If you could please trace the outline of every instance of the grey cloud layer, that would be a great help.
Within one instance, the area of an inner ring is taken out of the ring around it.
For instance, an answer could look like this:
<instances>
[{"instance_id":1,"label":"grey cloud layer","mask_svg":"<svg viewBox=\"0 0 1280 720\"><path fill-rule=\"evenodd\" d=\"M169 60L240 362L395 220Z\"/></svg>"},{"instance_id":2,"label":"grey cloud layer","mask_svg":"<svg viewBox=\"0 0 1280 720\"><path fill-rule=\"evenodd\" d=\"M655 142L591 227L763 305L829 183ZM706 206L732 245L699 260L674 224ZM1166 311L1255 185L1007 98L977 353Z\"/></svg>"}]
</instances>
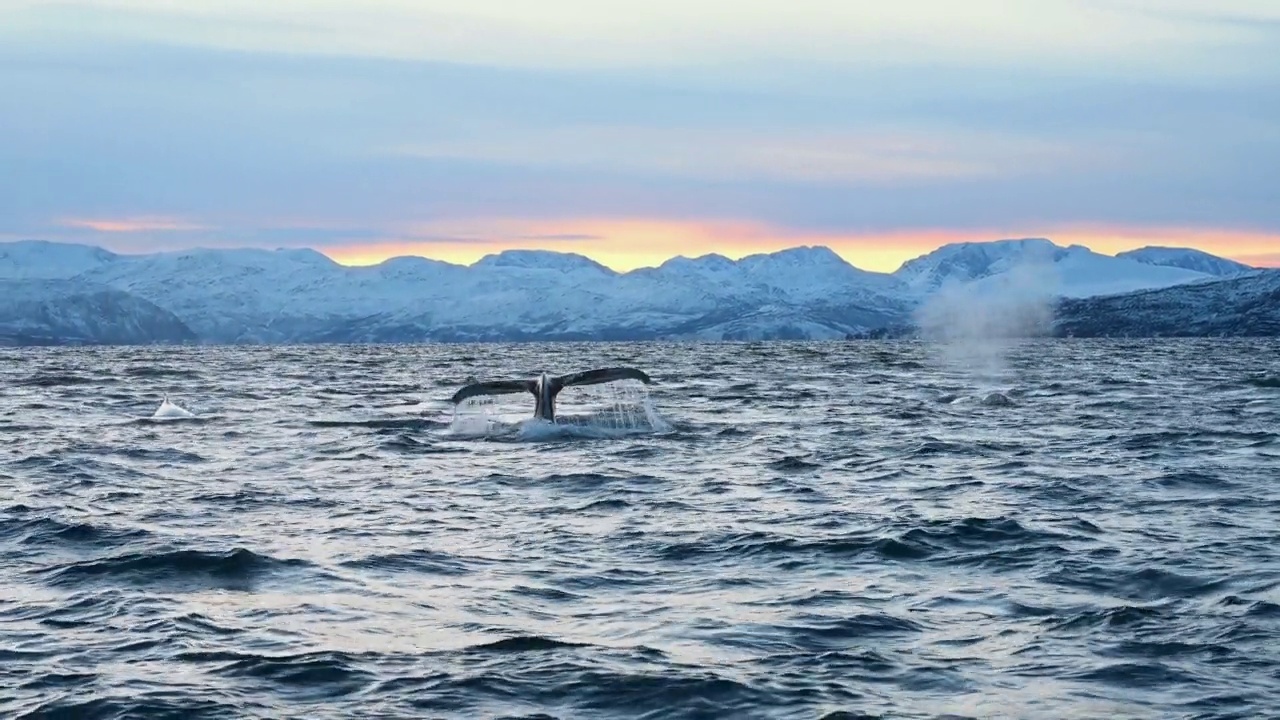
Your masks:
<instances>
[{"instance_id":1,"label":"grey cloud layer","mask_svg":"<svg viewBox=\"0 0 1280 720\"><path fill-rule=\"evenodd\" d=\"M453 217L598 215L750 218L811 229L870 231L904 227L993 227L1071 222L1193 224L1280 230L1275 188L1280 187L1280 76L1230 72L1211 78L1074 75L1042 69L909 66L846 69L833 65L777 64L757 83L723 68L724 82L694 68L688 73L500 69L432 62L234 51L129 42L66 45L21 40L0 46L0 96L13 111L0 114L0 212L18 233L48 232L56 218L172 214L251 234L299 220L332 222L371 239L391 225Z\"/></svg>"}]
</instances>

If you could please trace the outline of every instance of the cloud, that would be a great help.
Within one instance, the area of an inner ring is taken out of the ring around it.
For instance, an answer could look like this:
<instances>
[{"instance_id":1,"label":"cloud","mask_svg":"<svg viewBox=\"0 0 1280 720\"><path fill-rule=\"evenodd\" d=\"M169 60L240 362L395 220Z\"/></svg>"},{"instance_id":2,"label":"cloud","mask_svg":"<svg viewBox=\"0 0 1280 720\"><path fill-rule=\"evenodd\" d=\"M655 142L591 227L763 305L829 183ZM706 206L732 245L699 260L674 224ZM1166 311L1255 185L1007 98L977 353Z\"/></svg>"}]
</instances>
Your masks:
<instances>
[{"instance_id":1,"label":"cloud","mask_svg":"<svg viewBox=\"0 0 1280 720\"><path fill-rule=\"evenodd\" d=\"M623 12L606 3L576 0L518 3L507 0L388 0L362 4L349 0L190 0L179 5L169 0L87 0L54 2L19 0L0 13L1 24L16 34L81 41L105 37L189 44L223 49L298 54L426 60L523 67L667 70L692 66L725 66L761 60L823 64L905 64L933 66L963 62L988 66L1026 66L1084 69L1095 75L1142 71L1176 74L1204 70L1206 60L1226 61L1222 53L1250 37L1246 29L1207 22L1203 18L1149 12L1151 3L1083 2L1076 0L969 0L960 7L950 0L902 0L892 3L852 3L833 0L794 0L783 8L770 0L652 0ZM1217 4L1218 12L1250 14L1261 4L1229 0Z\"/></svg>"},{"instance_id":2,"label":"cloud","mask_svg":"<svg viewBox=\"0 0 1280 720\"><path fill-rule=\"evenodd\" d=\"M1092 6L1104 9L1113 9L1142 16L1166 19L1193 25L1223 23L1243 26L1265 33L1273 23L1280 23L1280 8L1271 0L1227 0L1209 4L1196 0L1091 0Z\"/></svg>"},{"instance_id":3,"label":"cloud","mask_svg":"<svg viewBox=\"0 0 1280 720\"><path fill-rule=\"evenodd\" d=\"M643 175L725 181L744 180L813 183L896 185L901 182L1023 176L1100 165L1115 158L1085 158L1089 151L1054 141L1003 134L935 128L931 130L876 128L826 131L810 129L655 128L632 125L602 126L577 125L533 130L499 129L462 138L395 148L393 153L429 159L472 161L541 167L632 172Z\"/></svg>"},{"instance_id":4,"label":"cloud","mask_svg":"<svg viewBox=\"0 0 1280 720\"><path fill-rule=\"evenodd\" d=\"M581 233L551 233L549 234L535 234L518 236L518 240L551 241L567 241L571 242L586 241L596 241L606 239L600 235Z\"/></svg>"},{"instance_id":5,"label":"cloud","mask_svg":"<svg viewBox=\"0 0 1280 720\"><path fill-rule=\"evenodd\" d=\"M0 231L27 236L95 235L91 226L65 227L59 218L99 222L199 218L200 229L116 232L113 242L171 247L189 243L346 247L387 242L495 247L494 243L594 246L612 237L581 218L628 224L631 239L642 225L714 228L725 222L771 228L783 238L879 237L894 252L924 232L975 238L1049 234L1087 224L1095 228L1204 228L1273 237L1280 224L1274 190L1280 183L1280 85L1255 30L1196 17L1150 17L1151 4L1049 2L1035 7L980 0L959 17L950 3L803 3L785 14L771 3L706 4L664 1L627 15L593 4L385 3L369 8L338 0L298 3L102 1L62 4L31 2L0 7L0 96L21 112L0 113ZM477 220L512 221L498 235L451 232ZM681 251L723 246L716 236L682 232ZM447 30L463 38L452 44L424 42ZM1217 10L1243 14L1248 4L1228 2ZM727 234L752 248L752 234Z\"/></svg>"},{"instance_id":6,"label":"cloud","mask_svg":"<svg viewBox=\"0 0 1280 720\"><path fill-rule=\"evenodd\" d=\"M1240 262L1257 267L1261 267L1280 268L1280 253L1268 253L1266 254L1249 254L1237 255L1232 258Z\"/></svg>"},{"instance_id":7,"label":"cloud","mask_svg":"<svg viewBox=\"0 0 1280 720\"><path fill-rule=\"evenodd\" d=\"M59 224L67 227L87 229L103 233L145 233L202 230L210 229L205 226L173 218L151 217L137 217L135 218L98 219L79 219L73 218L60 220Z\"/></svg>"}]
</instances>

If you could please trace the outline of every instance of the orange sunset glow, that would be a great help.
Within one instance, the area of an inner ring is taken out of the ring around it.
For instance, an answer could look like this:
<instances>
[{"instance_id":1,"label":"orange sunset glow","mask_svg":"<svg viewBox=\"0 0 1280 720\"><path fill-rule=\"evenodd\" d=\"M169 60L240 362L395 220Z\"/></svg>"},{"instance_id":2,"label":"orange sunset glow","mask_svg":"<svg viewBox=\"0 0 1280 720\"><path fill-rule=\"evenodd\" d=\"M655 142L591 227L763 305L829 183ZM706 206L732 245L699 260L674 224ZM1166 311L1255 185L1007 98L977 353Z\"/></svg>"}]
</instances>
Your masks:
<instances>
[{"instance_id":1,"label":"orange sunset glow","mask_svg":"<svg viewBox=\"0 0 1280 720\"><path fill-rule=\"evenodd\" d=\"M58 223L66 227L91 230L102 233L117 233L121 234L170 231L187 231L207 229L205 226L170 217L143 216L124 218L70 218L62 220Z\"/></svg>"},{"instance_id":2,"label":"orange sunset glow","mask_svg":"<svg viewBox=\"0 0 1280 720\"><path fill-rule=\"evenodd\" d=\"M1148 245L1191 247L1250 264L1280 266L1280 234L1226 230L1071 225L1045 230L1025 229L967 230L926 229L868 233L809 232L744 221L687 221L586 219L562 221L500 221L447 226L417 226L390 238L323 248L322 252L343 265L373 265L396 256L418 256L467 265L487 255L509 249L539 249L582 254L618 271L657 266L674 256L694 257L714 252L736 260L747 255L806 245L825 245L856 267L871 271L894 272L903 262L950 243L990 241L1003 238L1045 237L1060 245L1078 244L1108 255Z\"/></svg>"}]
</instances>

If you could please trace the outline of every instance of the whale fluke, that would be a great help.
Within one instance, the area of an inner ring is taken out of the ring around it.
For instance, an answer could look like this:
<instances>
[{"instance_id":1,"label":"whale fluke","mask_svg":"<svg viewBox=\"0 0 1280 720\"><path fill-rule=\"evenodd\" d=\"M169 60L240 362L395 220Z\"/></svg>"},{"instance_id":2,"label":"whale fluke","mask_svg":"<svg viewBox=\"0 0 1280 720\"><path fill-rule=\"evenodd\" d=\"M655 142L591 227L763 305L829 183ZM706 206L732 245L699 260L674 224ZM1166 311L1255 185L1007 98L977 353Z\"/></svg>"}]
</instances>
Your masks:
<instances>
[{"instance_id":1,"label":"whale fluke","mask_svg":"<svg viewBox=\"0 0 1280 720\"><path fill-rule=\"evenodd\" d=\"M621 367L596 369L556 376L549 376L544 372L540 377L526 380L503 380L472 383L458 390L451 399L452 403L457 404L471 397L529 392L536 397L535 417L555 421L554 399L566 387L604 383L627 379L634 379L650 385L653 380L645 373L635 368Z\"/></svg>"},{"instance_id":2,"label":"whale fluke","mask_svg":"<svg viewBox=\"0 0 1280 720\"><path fill-rule=\"evenodd\" d=\"M457 404L471 397L489 395L508 394L522 392L534 392L538 380L514 381L494 381L473 383L462 388L450 399L452 403Z\"/></svg>"},{"instance_id":3,"label":"whale fluke","mask_svg":"<svg viewBox=\"0 0 1280 720\"><path fill-rule=\"evenodd\" d=\"M559 383L562 387L603 383L626 379L634 379L650 385L652 381L647 374L637 369L625 367L615 367L590 370L561 376L554 378L553 382Z\"/></svg>"}]
</instances>

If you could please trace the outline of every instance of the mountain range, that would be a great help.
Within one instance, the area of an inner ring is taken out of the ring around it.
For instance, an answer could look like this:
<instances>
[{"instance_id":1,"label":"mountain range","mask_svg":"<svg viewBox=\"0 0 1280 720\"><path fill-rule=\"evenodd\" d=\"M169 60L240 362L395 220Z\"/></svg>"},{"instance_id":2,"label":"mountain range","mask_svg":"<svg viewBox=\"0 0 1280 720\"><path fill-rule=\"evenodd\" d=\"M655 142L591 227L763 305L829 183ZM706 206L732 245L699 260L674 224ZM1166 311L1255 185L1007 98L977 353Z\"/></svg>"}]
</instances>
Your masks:
<instances>
[{"instance_id":1,"label":"mountain range","mask_svg":"<svg viewBox=\"0 0 1280 720\"><path fill-rule=\"evenodd\" d=\"M1090 298L1064 300L1058 307L1054 323L1054 334L1081 337L1190 337L1235 336L1271 337L1280 336L1280 270L1258 270L1211 282L1192 283L1158 290Z\"/></svg>"},{"instance_id":2,"label":"mountain range","mask_svg":"<svg viewBox=\"0 0 1280 720\"><path fill-rule=\"evenodd\" d=\"M1055 324L1042 332L1100 333L1115 323L1085 317L1141 316L1134 307L1194 312L1193 304L1165 300L1170 292L1218 293L1228 305L1265 292L1275 274L1191 249L1151 247L1110 256L1076 245L1064 247L1042 238L947 244L886 274L857 269L826 247L799 247L732 260L719 254L674 258L661 265L619 273L579 254L532 250L510 250L490 255L468 266L415 257L397 257L374 266L346 267L311 249L201 249L124 256L93 246L35 241L0 243L0 343L263 343L686 339L695 340L831 339L865 335L893 327L919 327L922 315L939 306L953 313L991 315L993 304L1032 304L1051 308Z\"/></svg>"}]
</instances>

